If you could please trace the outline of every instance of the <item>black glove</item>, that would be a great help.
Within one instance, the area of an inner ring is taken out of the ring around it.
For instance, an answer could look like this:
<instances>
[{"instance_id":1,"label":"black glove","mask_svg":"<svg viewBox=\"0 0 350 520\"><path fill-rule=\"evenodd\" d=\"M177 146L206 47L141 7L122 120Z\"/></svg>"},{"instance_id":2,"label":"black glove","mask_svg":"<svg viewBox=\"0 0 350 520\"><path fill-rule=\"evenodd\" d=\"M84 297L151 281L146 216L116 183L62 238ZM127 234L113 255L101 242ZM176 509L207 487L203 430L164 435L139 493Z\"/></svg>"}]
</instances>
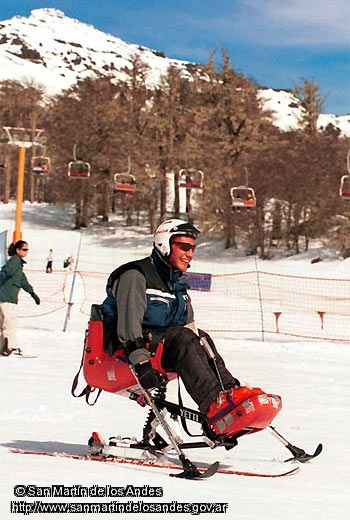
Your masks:
<instances>
[{"instance_id":1,"label":"black glove","mask_svg":"<svg viewBox=\"0 0 350 520\"><path fill-rule=\"evenodd\" d=\"M146 390L160 387L163 383L163 378L161 374L155 370L153 368L149 360L138 364L133 367L138 379L141 386Z\"/></svg>"},{"instance_id":2,"label":"black glove","mask_svg":"<svg viewBox=\"0 0 350 520\"><path fill-rule=\"evenodd\" d=\"M146 348L134 348L127 356L130 363L141 385L145 390L159 387L163 384L164 380L161 374L155 370L153 368L149 360L150 356L150 352ZM136 341L129 344L134 347L135 347ZM139 344L143 343L143 339L137 343Z\"/></svg>"},{"instance_id":3,"label":"black glove","mask_svg":"<svg viewBox=\"0 0 350 520\"><path fill-rule=\"evenodd\" d=\"M40 305L40 299L38 295L33 292L32 294L31 292L31 296L34 300L37 305Z\"/></svg>"}]
</instances>

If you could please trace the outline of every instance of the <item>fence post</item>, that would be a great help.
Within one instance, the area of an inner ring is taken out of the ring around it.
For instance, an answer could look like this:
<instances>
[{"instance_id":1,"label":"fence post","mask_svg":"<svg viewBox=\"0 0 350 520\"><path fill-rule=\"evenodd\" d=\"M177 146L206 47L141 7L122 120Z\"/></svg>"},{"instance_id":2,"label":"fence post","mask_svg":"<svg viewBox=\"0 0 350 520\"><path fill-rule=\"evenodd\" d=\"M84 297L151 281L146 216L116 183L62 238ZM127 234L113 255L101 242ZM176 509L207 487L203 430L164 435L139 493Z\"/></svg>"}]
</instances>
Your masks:
<instances>
[{"instance_id":1,"label":"fence post","mask_svg":"<svg viewBox=\"0 0 350 520\"><path fill-rule=\"evenodd\" d=\"M67 309L64 323L63 328L63 332L65 332L67 328L69 317L70 319L70 314L73 303L72 301L77 270L79 259L80 251L82 240L83 233L81 233L78 248L76 262L75 264L73 277L71 287L68 301L67 305Z\"/></svg>"},{"instance_id":2,"label":"fence post","mask_svg":"<svg viewBox=\"0 0 350 520\"><path fill-rule=\"evenodd\" d=\"M264 343L264 324L263 305L261 292L261 288L259 274L257 262L257 256L256 254L254 258L255 262L255 266L257 278L258 295L259 299L260 310L261 322L262 340Z\"/></svg>"}]
</instances>

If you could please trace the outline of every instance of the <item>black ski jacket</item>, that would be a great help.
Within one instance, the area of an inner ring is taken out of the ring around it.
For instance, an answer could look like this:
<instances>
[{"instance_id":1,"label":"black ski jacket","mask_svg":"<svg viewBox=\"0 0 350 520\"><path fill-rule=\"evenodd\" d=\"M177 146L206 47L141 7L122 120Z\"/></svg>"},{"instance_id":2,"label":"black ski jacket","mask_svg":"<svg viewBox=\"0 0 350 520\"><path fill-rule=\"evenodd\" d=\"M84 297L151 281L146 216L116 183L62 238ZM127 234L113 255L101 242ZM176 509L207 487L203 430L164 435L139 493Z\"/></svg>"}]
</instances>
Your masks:
<instances>
[{"instance_id":1,"label":"black ski jacket","mask_svg":"<svg viewBox=\"0 0 350 520\"><path fill-rule=\"evenodd\" d=\"M151 256L122 265L110 274L106 288L107 296L102 305L102 309L104 316L105 348L114 350L134 342L141 346L144 340L148 340L153 336L160 337L162 331L175 326L181 326L194 321L193 310L187 290L188 286L186 276L178 270L174 270L163 259L157 251L153 249Z\"/></svg>"}]
</instances>

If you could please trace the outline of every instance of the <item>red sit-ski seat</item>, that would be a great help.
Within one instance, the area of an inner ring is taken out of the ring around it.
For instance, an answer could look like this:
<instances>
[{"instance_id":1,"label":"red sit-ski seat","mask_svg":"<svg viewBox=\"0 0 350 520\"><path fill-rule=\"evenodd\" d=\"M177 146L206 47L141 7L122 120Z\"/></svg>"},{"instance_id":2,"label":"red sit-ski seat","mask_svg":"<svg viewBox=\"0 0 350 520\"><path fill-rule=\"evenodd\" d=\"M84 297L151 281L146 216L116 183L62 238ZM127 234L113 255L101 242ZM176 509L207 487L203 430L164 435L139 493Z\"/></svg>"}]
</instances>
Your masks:
<instances>
[{"instance_id":1,"label":"red sit-ski seat","mask_svg":"<svg viewBox=\"0 0 350 520\"><path fill-rule=\"evenodd\" d=\"M83 359L83 372L85 380L91 387L101 389L108 392L129 395L130 392L139 392L140 388L126 360L122 349L116 351L113 355L109 355L104 349L103 342L103 320L89 320L85 341ZM170 380L174 379L178 376L174 373L169 373L165 372L161 365L162 344L160 342L153 357L152 355L150 359L152 367L164 375Z\"/></svg>"}]
</instances>

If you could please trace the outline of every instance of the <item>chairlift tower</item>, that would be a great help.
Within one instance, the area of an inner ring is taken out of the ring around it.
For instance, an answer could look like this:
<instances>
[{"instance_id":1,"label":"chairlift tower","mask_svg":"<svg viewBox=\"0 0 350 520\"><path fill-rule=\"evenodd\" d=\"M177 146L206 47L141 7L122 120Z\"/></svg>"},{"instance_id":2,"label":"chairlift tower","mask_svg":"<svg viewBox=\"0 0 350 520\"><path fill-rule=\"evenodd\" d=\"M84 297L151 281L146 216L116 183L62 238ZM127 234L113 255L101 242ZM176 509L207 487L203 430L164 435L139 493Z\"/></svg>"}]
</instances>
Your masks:
<instances>
[{"instance_id":1,"label":"chairlift tower","mask_svg":"<svg viewBox=\"0 0 350 520\"><path fill-rule=\"evenodd\" d=\"M31 129L20 127L14 127L4 126L3 128L7 135L7 144L18 147L19 151L18 156L18 168L17 185L16 206L15 227L12 241L14 243L22 238L21 226L22 220L23 191L24 187L25 157L26 149L35 146L43 146L42 136L43 132L43 129Z\"/></svg>"}]
</instances>

